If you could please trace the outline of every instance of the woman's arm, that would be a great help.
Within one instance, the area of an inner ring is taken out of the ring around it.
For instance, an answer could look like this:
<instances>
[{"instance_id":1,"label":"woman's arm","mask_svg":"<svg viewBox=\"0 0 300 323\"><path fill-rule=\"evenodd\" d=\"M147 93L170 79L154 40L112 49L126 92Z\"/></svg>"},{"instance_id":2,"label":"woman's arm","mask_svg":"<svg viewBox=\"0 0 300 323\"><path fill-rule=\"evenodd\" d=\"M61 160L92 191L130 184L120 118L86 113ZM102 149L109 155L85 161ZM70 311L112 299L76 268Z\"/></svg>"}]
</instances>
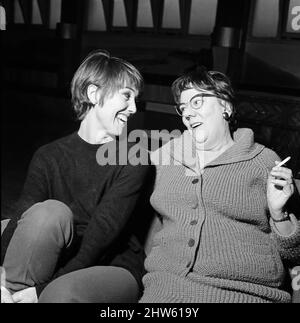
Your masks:
<instances>
[{"instance_id":1,"label":"woman's arm","mask_svg":"<svg viewBox=\"0 0 300 323\"><path fill-rule=\"evenodd\" d=\"M22 192L16 204L15 211L18 217L19 217L28 209L35 203L44 201L49 198L48 185L47 169L47 165L44 157L39 149L34 155L30 163L25 181Z\"/></svg>"},{"instance_id":2,"label":"woman's arm","mask_svg":"<svg viewBox=\"0 0 300 323\"><path fill-rule=\"evenodd\" d=\"M292 174L291 170L285 167L278 167L274 166L269 175L267 185L267 197L270 215L270 223L272 231L272 239L274 239L277 245L282 258L292 264L299 264L300 260L300 223L294 214L290 213L287 207L287 203L294 194L296 194L292 178Z\"/></svg>"}]
</instances>

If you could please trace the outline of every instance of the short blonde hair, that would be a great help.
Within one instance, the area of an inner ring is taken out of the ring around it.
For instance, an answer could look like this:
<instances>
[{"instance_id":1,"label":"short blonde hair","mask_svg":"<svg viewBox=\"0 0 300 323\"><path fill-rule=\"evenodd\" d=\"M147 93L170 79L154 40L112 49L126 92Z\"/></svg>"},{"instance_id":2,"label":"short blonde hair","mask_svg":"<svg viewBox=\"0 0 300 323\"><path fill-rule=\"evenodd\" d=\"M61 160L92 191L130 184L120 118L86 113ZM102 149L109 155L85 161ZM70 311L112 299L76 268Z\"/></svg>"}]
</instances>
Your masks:
<instances>
[{"instance_id":1,"label":"short blonde hair","mask_svg":"<svg viewBox=\"0 0 300 323\"><path fill-rule=\"evenodd\" d=\"M143 79L139 71L130 63L120 58L112 57L108 51L102 50L97 50L90 53L83 61L75 73L71 83L71 87L72 103L78 119L82 120L93 105L90 101L87 94L88 86L92 84L97 86L101 91L101 95L99 104L102 105L106 97L114 93L125 86L133 87L138 92L140 92L143 85Z\"/></svg>"}]
</instances>

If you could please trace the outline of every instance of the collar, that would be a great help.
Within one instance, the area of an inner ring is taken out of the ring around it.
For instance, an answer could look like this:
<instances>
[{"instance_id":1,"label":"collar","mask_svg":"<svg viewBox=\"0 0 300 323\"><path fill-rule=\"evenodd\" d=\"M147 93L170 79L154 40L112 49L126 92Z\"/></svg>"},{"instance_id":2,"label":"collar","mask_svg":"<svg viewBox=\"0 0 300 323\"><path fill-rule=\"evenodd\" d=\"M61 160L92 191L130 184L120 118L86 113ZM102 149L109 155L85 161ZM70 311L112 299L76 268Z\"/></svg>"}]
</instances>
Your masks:
<instances>
[{"instance_id":1,"label":"collar","mask_svg":"<svg viewBox=\"0 0 300 323\"><path fill-rule=\"evenodd\" d=\"M200 174L200 168L195 146L189 131L186 130L181 136L172 140L151 155L151 160L156 164L168 165L172 164L177 165L182 165L188 168L192 173ZM242 128L233 133L235 143L229 148L214 160L205 166L206 168L219 165L230 164L252 159L264 149L264 146L254 142L254 134L252 130L247 128Z\"/></svg>"}]
</instances>

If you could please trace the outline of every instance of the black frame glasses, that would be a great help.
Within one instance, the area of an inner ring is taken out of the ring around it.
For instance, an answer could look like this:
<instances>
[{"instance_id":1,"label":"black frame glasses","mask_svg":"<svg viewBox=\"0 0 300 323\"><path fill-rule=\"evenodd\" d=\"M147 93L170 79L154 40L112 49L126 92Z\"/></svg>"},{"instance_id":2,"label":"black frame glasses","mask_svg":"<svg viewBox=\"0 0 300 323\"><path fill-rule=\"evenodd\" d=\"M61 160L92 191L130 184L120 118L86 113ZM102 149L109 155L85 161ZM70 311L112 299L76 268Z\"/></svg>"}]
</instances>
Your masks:
<instances>
[{"instance_id":1,"label":"black frame glasses","mask_svg":"<svg viewBox=\"0 0 300 323\"><path fill-rule=\"evenodd\" d=\"M188 103L184 103L178 104L175 105L175 109L178 115L182 116L184 111L188 105L194 110L198 110L203 106L204 100L203 98L206 97L215 97L226 101L230 101L229 100L223 97L221 97L215 94L209 93L198 93L189 100Z\"/></svg>"}]
</instances>

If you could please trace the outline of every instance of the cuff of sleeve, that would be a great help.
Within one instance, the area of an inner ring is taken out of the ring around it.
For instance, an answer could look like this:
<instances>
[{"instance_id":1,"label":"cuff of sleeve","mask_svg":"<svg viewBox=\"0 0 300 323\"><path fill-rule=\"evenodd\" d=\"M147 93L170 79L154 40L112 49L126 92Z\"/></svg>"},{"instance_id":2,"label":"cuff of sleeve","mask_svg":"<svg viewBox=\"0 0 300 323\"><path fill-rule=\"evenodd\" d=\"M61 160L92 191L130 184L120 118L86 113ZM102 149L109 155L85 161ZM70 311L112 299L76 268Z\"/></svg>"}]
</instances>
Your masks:
<instances>
[{"instance_id":1,"label":"cuff of sleeve","mask_svg":"<svg viewBox=\"0 0 300 323\"><path fill-rule=\"evenodd\" d=\"M287 248L291 248L295 246L300 244L300 223L294 215L295 214L290 214L290 219L293 225L293 229L292 233L287 236L281 234L276 227L276 226L271 217L270 221L270 225L273 233L274 238L279 242L282 247Z\"/></svg>"}]
</instances>

